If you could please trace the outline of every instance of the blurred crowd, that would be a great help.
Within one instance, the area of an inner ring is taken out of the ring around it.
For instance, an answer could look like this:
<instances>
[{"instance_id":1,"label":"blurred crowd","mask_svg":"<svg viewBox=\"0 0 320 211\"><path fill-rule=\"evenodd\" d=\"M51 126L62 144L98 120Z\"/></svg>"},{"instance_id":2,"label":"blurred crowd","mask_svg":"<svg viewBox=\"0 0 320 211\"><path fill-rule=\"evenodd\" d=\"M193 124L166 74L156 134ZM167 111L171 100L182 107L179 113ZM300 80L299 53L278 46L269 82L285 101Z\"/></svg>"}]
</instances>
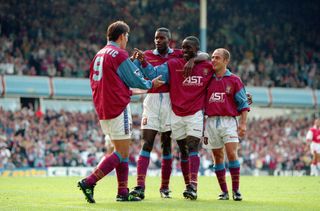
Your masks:
<instances>
[{"instance_id":1,"label":"blurred crowd","mask_svg":"<svg viewBox=\"0 0 320 211\"><path fill-rule=\"evenodd\" d=\"M0 109L0 168L12 169L22 167L79 166L90 166L94 167L107 150L104 137L94 111L86 113L47 110L46 112L34 111L32 107L13 112ZM241 141L239 153L243 173L251 174L255 169L268 171L271 175L276 170L304 170L308 171L311 160L311 155L309 151L309 144L305 142L306 131L312 126L312 120L304 119L297 119L293 120L288 117L280 117L278 118L256 119L250 120L248 124L248 131L246 139ZM135 167L141 147L140 117L137 115L133 115L133 129L132 144L130 150L129 164ZM159 137L157 137L154 149L151 154L151 158L149 168L154 169L159 169L161 165L161 151ZM201 151L201 164L200 171L203 173L212 171L213 164L210 152L203 149ZM172 150L174 159L173 166L174 171L180 171L179 158L179 150L174 140Z\"/></svg>"},{"instance_id":2,"label":"blurred crowd","mask_svg":"<svg viewBox=\"0 0 320 211\"><path fill-rule=\"evenodd\" d=\"M172 30L172 47L180 47L180 43L185 36L192 35L199 36L199 0L184 1L172 0L137 0L133 1L117 0L101 1L72 0L60 1L12 0L0 3L0 73L5 74L76 77L88 77L89 65L94 55L106 42L104 32L107 25L113 21L120 19L127 21L131 28L128 49L132 50L134 46L143 49L149 49L154 47L153 42L154 30L159 27L166 27ZM313 1L288 1L238 0L208 0L208 35L207 48L209 53L218 47L225 47L231 50L232 57L231 70L241 76L247 86L307 87L320 89L320 35L320 27L318 23L320 8L314 5Z\"/></svg>"}]
</instances>

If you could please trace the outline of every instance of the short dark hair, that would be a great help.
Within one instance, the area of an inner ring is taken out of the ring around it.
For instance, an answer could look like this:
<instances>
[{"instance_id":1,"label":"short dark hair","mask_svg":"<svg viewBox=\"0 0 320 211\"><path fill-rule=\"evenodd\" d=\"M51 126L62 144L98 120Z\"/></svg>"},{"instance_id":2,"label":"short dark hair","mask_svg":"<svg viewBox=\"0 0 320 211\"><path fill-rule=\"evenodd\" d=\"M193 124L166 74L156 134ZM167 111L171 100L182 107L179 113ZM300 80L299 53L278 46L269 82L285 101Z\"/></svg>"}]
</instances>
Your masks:
<instances>
[{"instance_id":1,"label":"short dark hair","mask_svg":"<svg viewBox=\"0 0 320 211\"><path fill-rule=\"evenodd\" d=\"M223 48L217 48L219 49L215 49L222 52L223 58L229 61L231 60L231 55L229 51L227 49Z\"/></svg>"},{"instance_id":2,"label":"short dark hair","mask_svg":"<svg viewBox=\"0 0 320 211\"><path fill-rule=\"evenodd\" d=\"M161 27L157 29L156 32L163 32L167 33L167 36L170 40L171 38L171 33L169 29L164 27Z\"/></svg>"},{"instance_id":3,"label":"short dark hair","mask_svg":"<svg viewBox=\"0 0 320 211\"><path fill-rule=\"evenodd\" d=\"M116 21L108 26L107 31L107 37L108 41L116 41L119 37L121 34L125 33L129 33L130 29L130 27L123 21Z\"/></svg>"},{"instance_id":4,"label":"short dark hair","mask_svg":"<svg viewBox=\"0 0 320 211\"><path fill-rule=\"evenodd\" d=\"M193 42L195 46L199 51L200 47L200 42L198 38L194 36L189 36L184 39L192 42Z\"/></svg>"}]
</instances>

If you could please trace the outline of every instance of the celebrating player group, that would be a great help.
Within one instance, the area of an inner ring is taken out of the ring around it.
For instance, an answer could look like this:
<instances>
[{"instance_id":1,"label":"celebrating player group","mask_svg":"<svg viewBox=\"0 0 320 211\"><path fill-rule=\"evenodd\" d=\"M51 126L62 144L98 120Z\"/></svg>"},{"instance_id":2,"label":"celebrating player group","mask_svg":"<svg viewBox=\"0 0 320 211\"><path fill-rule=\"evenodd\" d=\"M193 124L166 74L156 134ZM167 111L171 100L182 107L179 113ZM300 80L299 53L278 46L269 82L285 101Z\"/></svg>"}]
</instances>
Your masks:
<instances>
[{"instance_id":1,"label":"celebrating player group","mask_svg":"<svg viewBox=\"0 0 320 211\"><path fill-rule=\"evenodd\" d=\"M251 96L247 96L243 82L227 68L231 58L229 51L223 48L215 49L211 57L211 63L207 53L199 51L200 44L198 38L191 36L186 37L182 42L182 49L173 49L169 47L171 32L166 28L160 28L156 30L154 40L156 49L143 52L137 49L131 58L126 50L130 29L124 21L117 21L109 25L106 33L107 45L100 50L91 62L90 71L90 81L93 97L93 101L103 133L110 137L114 150L111 154L105 155L91 174L78 182L78 186L89 203L95 203L94 196L94 188L97 182L114 169L117 176L118 186L117 201L142 201L145 197L147 171L155 138L158 132L161 134L161 140L162 154L160 196L164 198L171 198L169 184L172 167L171 143L174 139L179 146L181 169L186 187L182 194L185 199L197 200L198 169L200 165L199 150L200 146L212 151L217 178L222 192L218 197L219 200L229 200L229 193L226 181L225 152L228 162L228 166L232 181L232 198L236 201L242 201L242 196L239 190L240 166L237 154L239 139L246 135L246 128L247 114L250 109ZM143 145L139 157L137 167L137 184L130 192L128 188L128 158L131 136L131 129L132 121L129 103L133 91L129 88L137 88L147 90L147 95L143 103L143 111L141 124Z\"/></svg>"}]
</instances>

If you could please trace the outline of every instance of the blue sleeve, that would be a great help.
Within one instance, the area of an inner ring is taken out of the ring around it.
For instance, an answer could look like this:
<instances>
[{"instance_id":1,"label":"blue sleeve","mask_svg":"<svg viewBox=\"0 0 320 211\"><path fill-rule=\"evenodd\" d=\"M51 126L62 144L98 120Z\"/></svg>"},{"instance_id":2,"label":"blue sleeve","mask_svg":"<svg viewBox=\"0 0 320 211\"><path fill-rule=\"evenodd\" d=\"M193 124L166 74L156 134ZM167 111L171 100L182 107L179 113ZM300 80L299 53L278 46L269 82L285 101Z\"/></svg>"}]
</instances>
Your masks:
<instances>
[{"instance_id":1,"label":"blue sleeve","mask_svg":"<svg viewBox=\"0 0 320 211\"><path fill-rule=\"evenodd\" d=\"M155 67L148 63L148 65L144 68L141 69L141 70L146 77L152 80L160 75L162 75L161 80L166 81L164 82L169 83L169 71L167 62L164 63L158 66L155 66Z\"/></svg>"},{"instance_id":2,"label":"blue sleeve","mask_svg":"<svg viewBox=\"0 0 320 211\"><path fill-rule=\"evenodd\" d=\"M246 108L249 108L249 105L247 100L246 91L244 87L238 91L235 95L235 99L237 106L237 110L240 111Z\"/></svg>"},{"instance_id":3,"label":"blue sleeve","mask_svg":"<svg viewBox=\"0 0 320 211\"><path fill-rule=\"evenodd\" d=\"M117 70L117 73L121 79L127 86L132 88L149 89L152 87L152 81L144 79L143 75L138 67L137 67L129 58L124 61L121 64Z\"/></svg>"},{"instance_id":4,"label":"blue sleeve","mask_svg":"<svg viewBox=\"0 0 320 211\"><path fill-rule=\"evenodd\" d=\"M134 59L133 63L138 67L142 66L141 65L141 64L138 59Z\"/></svg>"}]
</instances>

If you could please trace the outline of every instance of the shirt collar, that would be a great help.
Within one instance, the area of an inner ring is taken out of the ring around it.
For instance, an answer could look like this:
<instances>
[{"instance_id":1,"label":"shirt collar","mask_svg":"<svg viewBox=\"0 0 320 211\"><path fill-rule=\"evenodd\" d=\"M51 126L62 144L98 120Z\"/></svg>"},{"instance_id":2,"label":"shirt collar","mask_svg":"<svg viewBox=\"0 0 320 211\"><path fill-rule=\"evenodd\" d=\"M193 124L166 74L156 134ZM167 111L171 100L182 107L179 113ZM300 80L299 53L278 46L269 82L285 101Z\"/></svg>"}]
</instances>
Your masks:
<instances>
[{"instance_id":1,"label":"shirt collar","mask_svg":"<svg viewBox=\"0 0 320 211\"><path fill-rule=\"evenodd\" d=\"M160 55L157 49L154 49L153 52L154 55ZM173 49L169 47L168 49L168 53L166 54L170 54L173 53Z\"/></svg>"},{"instance_id":2,"label":"shirt collar","mask_svg":"<svg viewBox=\"0 0 320 211\"><path fill-rule=\"evenodd\" d=\"M225 77L233 75L232 74L230 70L228 69L226 69L226 71L224 75L222 76ZM214 75L213 73L213 77L217 78L215 73Z\"/></svg>"},{"instance_id":3,"label":"shirt collar","mask_svg":"<svg viewBox=\"0 0 320 211\"><path fill-rule=\"evenodd\" d=\"M113 41L108 41L107 45L111 45L114 46L119 47L121 46L117 43Z\"/></svg>"}]
</instances>

